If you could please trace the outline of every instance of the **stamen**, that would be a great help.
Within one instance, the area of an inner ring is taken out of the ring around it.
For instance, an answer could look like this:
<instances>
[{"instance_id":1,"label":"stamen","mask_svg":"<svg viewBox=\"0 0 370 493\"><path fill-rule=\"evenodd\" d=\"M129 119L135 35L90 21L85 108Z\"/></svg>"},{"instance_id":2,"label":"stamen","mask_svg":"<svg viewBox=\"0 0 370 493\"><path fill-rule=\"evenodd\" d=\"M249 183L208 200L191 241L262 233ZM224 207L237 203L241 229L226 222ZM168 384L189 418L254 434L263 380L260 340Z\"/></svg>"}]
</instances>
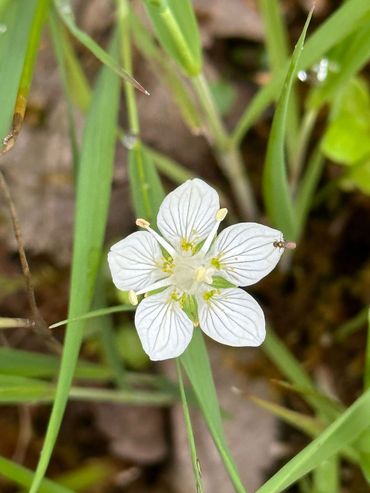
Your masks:
<instances>
[{"instance_id":1,"label":"stamen","mask_svg":"<svg viewBox=\"0 0 370 493\"><path fill-rule=\"evenodd\" d=\"M201 249L200 252L204 254L207 253L216 234L218 230L220 223L226 216L228 212L227 208L222 208L217 211L215 218L216 218L216 222L208 236Z\"/></svg>"},{"instance_id":2,"label":"stamen","mask_svg":"<svg viewBox=\"0 0 370 493\"><path fill-rule=\"evenodd\" d=\"M130 303L134 306L136 306L138 303L138 299L136 294L135 291L131 290L128 293L128 298Z\"/></svg>"},{"instance_id":3,"label":"stamen","mask_svg":"<svg viewBox=\"0 0 370 493\"><path fill-rule=\"evenodd\" d=\"M205 280L206 275L206 271L205 267L202 266L197 269L195 277L197 282L201 282Z\"/></svg>"},{"instance_id":4,"label":"stamen","mask_svg":"<svg viewBox=\"0 0 370 493\"><path fill-rule=\"evenodd\" d=\"M173 284L173 280L172 280L168 277L161 280L157 281L142 289L136 292L136 295L144 294L145 293L159 289L163 287L166 287L172 284Z\"/></svg>"},{"instance_id":5,"label":"stamen","mask_svg":"<svg viewBox=\"0 0 370 493\"><path fill-rule=\"evenodd\" d=\"M147 230L148 231L153 235L161 246L173 257L176 253L174 248L163 238L155 231L150 227L150 223L146 220L141 218L139 218L135 221L137 226Z\"/></svg>"},{"instance_id":6,"label":"stamen","mask_svg":"<svg viewBox=\"0 0 370 493\"><path fill-rule=\"evenodd\" d=\"M287 242L283 240L279 241L275 241L273 244L274 247L278 248L282 248L290 250L292 250L296 248L296 243L294 242Z\"/></svg>"}]
</instances>

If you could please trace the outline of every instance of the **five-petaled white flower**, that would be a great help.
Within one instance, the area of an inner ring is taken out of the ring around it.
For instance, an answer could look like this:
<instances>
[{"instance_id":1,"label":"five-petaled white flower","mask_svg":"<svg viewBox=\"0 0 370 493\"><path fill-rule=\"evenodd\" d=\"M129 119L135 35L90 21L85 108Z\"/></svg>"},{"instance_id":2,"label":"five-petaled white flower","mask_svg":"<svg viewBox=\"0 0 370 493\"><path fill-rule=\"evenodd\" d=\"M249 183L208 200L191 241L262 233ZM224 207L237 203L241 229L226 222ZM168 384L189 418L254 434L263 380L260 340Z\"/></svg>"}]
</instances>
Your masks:
<instances>
[{"instance_id":1,"label":"five-petaled white flower","mask_svg":"<svg viewBox=\"0 0 370 493\"><path fill-rule=\"evenodd\" d=\"M265 338L265 321L262 309L250 295L236 286L248 286L254 284L274 269L284 249L292 245L285 243L281 232L266 226L254 223L241 223L226 228L216 237L219 225L226 215L227 209L220 209L218 193L199 178L187 181L168 195L161 204L157 218L157 226L163 237L152 229L145 219L137 219L136 224L146 230L133 233L113 246L107 256L114 284L118 289L129 292L130 301L137 305L137 295L156 291L141 301L136 311L135 324L144 349L152 360L162 360L180 356L191 341L194 324L183 309L191 299L197 310L197 317L200 327L208 336L221 343L232 346L259 346ZM218 288L214 281L221 277L234 287Z\"/></svg>"}]
</instances>

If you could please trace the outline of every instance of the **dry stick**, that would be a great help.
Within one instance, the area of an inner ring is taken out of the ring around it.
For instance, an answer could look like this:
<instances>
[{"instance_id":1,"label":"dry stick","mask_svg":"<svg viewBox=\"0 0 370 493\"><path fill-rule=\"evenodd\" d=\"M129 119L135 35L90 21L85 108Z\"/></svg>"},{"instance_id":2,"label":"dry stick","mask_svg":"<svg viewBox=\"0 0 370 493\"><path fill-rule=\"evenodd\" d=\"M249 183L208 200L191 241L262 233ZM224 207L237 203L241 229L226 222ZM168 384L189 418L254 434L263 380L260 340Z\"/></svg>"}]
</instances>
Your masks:
<instances>
[{"instance_id":1,"label":"dry stick","mask_svg":"<svg viewBox=\"0 0 370 493\"><path fill-rule=\"evenodd\" d=\"M55 339L48 329L48 327L37 306L34 288L28 262L25 251L24 244L19 221L15 206L11 196L10 191L3 173L0 169L0 187L4 195L7 206L8 207L16 240L19 257L24 278L25 278L27 295L29 304L34 321L33 329L44 338L46 343L54 352L61 353L62 346L57 339Z\"/></svg>"}]
</instances>

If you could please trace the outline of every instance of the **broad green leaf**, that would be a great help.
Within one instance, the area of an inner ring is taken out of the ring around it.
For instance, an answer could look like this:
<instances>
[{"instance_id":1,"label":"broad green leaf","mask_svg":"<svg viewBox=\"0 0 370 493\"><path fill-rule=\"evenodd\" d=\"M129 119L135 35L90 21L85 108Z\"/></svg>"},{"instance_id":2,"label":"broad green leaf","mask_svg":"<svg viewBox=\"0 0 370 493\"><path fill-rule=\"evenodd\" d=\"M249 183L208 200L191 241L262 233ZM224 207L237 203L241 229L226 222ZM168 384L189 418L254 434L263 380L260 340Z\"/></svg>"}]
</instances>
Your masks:
<instances>
[{"instance_id":1,"label":"broad green leaf","mask_svg":"<svg viewBox=\"0 0 370 493\"><path fill-rule=\"evenodd\" d=\"M167 52L180 66L190 76L195 76L200 73L202 65L201 50L199 32L192 5L191 0L183 0L180 2L177 0L143 0L150 18L153 24L155 32L162 46Z\"/></svg>"},{"instance_id":2,"label":"broad green leaf","mask_svg":"<svg viewBox=\"0 0 370 493\"><path fill-rule=\"evenodd\" d=\"M338 92L334 101L330 123L323 137L321 148L325 155L334 161L343 164L352 165L364 158L370 153L370 99L368 86L365 81L359 78L354 78Z\"/></svg>"},{"instance_id":3,"label":"broad green leaf","mask_svg":"<svg viewBox=\"0 0 370 493\"><path fill-rule=\"evenodd\" d=\"M288 183L284 149L285 145L287 114L290 94L297 71L298 64L312 12L311 12L305 24L304 28L293 53L281 95L278 102L270 133L263 176L263 191L266 208L274 226L281 230L288 239L294 239L297 232L295 214L294 216L293 205Z\"/></svg>"},{"instance_id":4,"label":"broad green leaf","mask_svg":"<svg viewBox=\"0 0 370 493\"><path fill-rule=\"evenodd\" d=\"M364 194L370 195L370 154L364 159L356 164L351 166L343 178L341 182L343 188L346 189L356 187L361 190Z\"/></svg>"},{"instance_id":5,"label":"broad green leaf","mask_svg":"<svg viewBox=\"0 0 370 493\"><path fill-rule=\"evenodd\" d=\"M235 464L227 445L224 434L219 405L208 356L202 333L199 328L194 330L192 341L180 359L186 371L211 434L235 488L238 493L245 493L246 491L241 481Z\"/></svg>"},{"instance_id":6,"label":"broad green leaf","mask_svg":"<svg viewBox=\"0 0 370 493\"><path fill-rule=\"evenodd\" d=\"M255 493L278 493L283 491L302 477L308 473L324 461L332 457L354 441L363 432L370 426L370 388L361 396L338 418L329 426L313 441L292 459L261 487Z\"/></svg>"},{"instance_id":7,"label":"broad green leaf","mask_svg":"<svg viewBox=\"0 0 370 493\"><path fill-rule=\"evenodd\" d=\"M29 0L25 2L22 0L13 0L7 3L1 14L1 24L6 27L6 31L0 34L0 106L1 110L0 117L0 141L6 135L10 127L11 122L21 76L25 57L28 45L28 40L37 4L37 0Z\"/></svg>"},{"instance_id":8,"label":"broad green leaf","mask_svg":"<svg viewBox=\"0 0 370 493\"><path fill-rule=\"evenodd\" d=\"M25 488L29 489L32 482L34 472L4 457L0 457L0 475L11 481L16 484ZM48 479L44 479L40 485L38 493L73 493L73 491L68 488Z\"/></svg>"},{"instance_id":9,"label":"broad green leaf","mask_svg":"<svg viewBox=\"0 0 370 493\"><path fill-rule=\"evenodd\" d=\"M89 35L80 29L78 27L75 22L74 16L71 4L71 0L54 0L54 4L57 10L59 15L68 29L78 41L82 44L97 58L104 64L123 79L131 84L142 92L148 94L144 87L124 70L110 54L99 46Z\"/></svg>"},{"instance_id":10,"label":"broad green leaf","mask_svg":"<svg viewBox=\"0 0 370 493\"><path fill-rule=\"evenodd\" d=\"M88 311L93 295L95 282L101 255L108 209L114 156L119 96L119 78L109 69L104 67L98 79L87 118L82 144L78 172L74 243L69 308L69 319L80 316ZM59 430L68 397L68 392L72 381L84 330L84 321L70 324L67 329L56 396L42 452L30 493L36 493L47 468Z\"/></svg>"}]
</instances>

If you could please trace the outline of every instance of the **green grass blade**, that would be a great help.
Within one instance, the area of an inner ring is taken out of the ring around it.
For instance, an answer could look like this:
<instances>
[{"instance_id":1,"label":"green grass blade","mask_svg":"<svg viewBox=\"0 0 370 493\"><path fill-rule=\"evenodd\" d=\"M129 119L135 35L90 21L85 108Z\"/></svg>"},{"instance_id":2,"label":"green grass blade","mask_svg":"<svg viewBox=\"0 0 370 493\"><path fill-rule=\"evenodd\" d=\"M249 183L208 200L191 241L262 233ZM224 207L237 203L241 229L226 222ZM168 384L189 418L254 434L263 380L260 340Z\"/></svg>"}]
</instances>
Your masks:
<instances>
[{"instance_id":1,"label":"green grass blade","mask_svg":"<svg viewBox=\"0 0 370 493\"><path fill-rule=\"evenodd\" d=\"M21 0L13 0L7 3L2 14L1 23L6 26L6 32L0 35L0 106L1 110L0 117L0 140L7 134L11 123L25 58L28 46L28 41L30 32L36 9L37 0L28 0L26 3Z\"/></svg>"},{"instance_id":2,"label":"green grass blade","mask_svg":"<svg viewBox=\"0 0 370 493\"><path fill-rule=\"evenodd\" d=\"M291 460L260 488L255 493L278 493L284 490L316 467L321 463L341 451L345 447L350 444L363 432L370 426L370 388L351 405L348 409L311 443Z\"/></svg>"},{"instance_id":3,"label":"green grass blade","mask_svg":"<svg viewBox=\"0 0 370 493\"><path fill-rule=\"evenodd\" d=\"M55 377L58 373L60 362L59 358L56 356L32 352L6 347L0 347L0 376L5 375L12 375L28 377L50 378ZM108 381L111 377L111 371L103 366L87 362L80 361L77 366L75 374L76 378L101 381Z\"/></svg>"},{"instance_id":4,"label":"green grass blade","mask_svg":"<svg viewBox=\"0 0 370 493\"><path fill-rule=\"evenodd\" d=\"M299 69L307 69L321 58L334 46L340 42L353 31L358 28L358 24L366 14L370 13L370 3L362 0L348 0L339 8L308 38L299 63ZM245 110L235 128L232 137L234 144L240 143L246 133L253 124L278 95L283 83L286 68L283 68L279 76L274 77L272 81L261 89L253 99Z\"/></svg>"},{"instance_id":5,"label":"green grass blade","mask_svg":"<svg viewBox=\"0 0 370 493\"><path fill-rule=\"evenodd\" d=\"M98 80L87 119L80 156L77 191L75 231L69 311L69 318L77 317L87 312L93 296L94 286L100 260L108 208L114 156L119 94L119 78L105 66ZM80 321L68 326L66 336L57 391L44 445L30 493L36 493L47 468L58 433L68 397L68 392L73 376L83 335L84 322Z\"/></svg>"},{"instance_id":6,"label":"green grass blade","mask_svg":"<svg viewBox=\"0 0 370 493\"><path fill-rule=\"evenodd\" d=\"M18 485L23 487L29 489L32 481L33 476L33 472L26 468L4 457L0 456L0 475L4 477ZM58 484L48 479L44 479L41 484L39 489L39 493L73 493L73 491L66 487Z\"/></svg>"},{"instance_id":7,"label":"green grass blade","mask_svg":"<svg viewBox=\"0 0 370 493\"><path fill-rule=\"evenodd\" d=\"M203 493L204 491L201 476L200 464L198 458L197 454L195 441L191 421L190 413L187 401L183 380L181 366L179 361L177 358L176 363L176 367L179 386L180 394L187 433L189 446L191 454L193 469L196 485L196 489L197 493Z\"/></svg>"},{"instance_id":8,"label":"green grass blade","mask_svg":"<svg viewBox=\"0 0 370 493\"><path fill-rule=\"evenodd\" d=\"M224 434L219 405L208 356L202 333L199 329L195 329L191 343L180 359L185 369L194 391L210 432L217 447L236 492L241 493L245 493L246 491L242 483L232 456L228 448Z\"/></svg>"},{"instance_id":9,"label":"green grass blade","mask_svg":"<svg viewBox=\"0 0 370 493\"><path fill-rule=\"evenodd\" d=\"M296 223L294 211L288 183L284 149L285 143L287 120L287 114L292 86L296 76L299 61L309 23L312 15L312 10L306 22L302 33L298 41L292 56L282 92L278 102L269 138L266 159L263 176L263 189L265 205L270 218L275 226L283 231L284 235L289 239L294 239L296 235Z\"/></svg>"},{"instance_id":10,"label":"green grass blade","mask_svg":"<svg viewBox=\"0 0 370 493\"><path fill-rule=\"evenodd\" d=\"M334 456L324 461L320 464L316 468L313 473L313 493L339 493L339 460L337 456Z\"/></svg>"},{"instance_id":11,"label":"green grass blade","mask_svg":"<svg viewBox=\"0 0 370 493\"><path fill-rule=\"evenodd\" d=\"M136 308L131 305L118 305L116 306L110 307L93 310L83 315L76 317L74 317L57 322L49 326L49 328L52 329L68 324L71 324L79 321L86 320L94 318L101 317L115 313L130 311L132 311Z\"/></svg>"},{"instance_id":12,"label":"green grass blade","mask_svg":"<svg viewBox=\"0 0 370 493\"><path fill-rule=\"evenodd\" d=\"M87 34L78 28L75 22L70 0L54 0L54 3L59 15L68 29L78 41L82 44L97 58L104 64L123 79L131 84L145 94L149 94L142 85L123 69L112 56L103 49Z\"/></svg>"},{"instance_id":13,"label":"green grass blade","mask_svg":"<svg viewBox=\"0 0 370 493\"><path fill-rule=\"evenodd\" d=\"M194 13L192 4L190 0L183 0L180 2L176 0L143 0L150 18L153 24L155 32L163 48L179 65L190 76L194 76L199 74L201 70L202 64L201 50L199 32Z\"/></svg>"},{"instance_id":14,"label":"green grass blade","mask_svg":"<svg viewBox=\"0 0 370 493\"><path fill-rule=\"evenodd\" d=\"M307 167L299 186L295 203L297 232L296 235L296 240L298 240L302 233L313 202L313 200L322 172L325 161L325 159L322 153L319 145L314 151L308 162Z\"/></svg>"}]
</instances>

